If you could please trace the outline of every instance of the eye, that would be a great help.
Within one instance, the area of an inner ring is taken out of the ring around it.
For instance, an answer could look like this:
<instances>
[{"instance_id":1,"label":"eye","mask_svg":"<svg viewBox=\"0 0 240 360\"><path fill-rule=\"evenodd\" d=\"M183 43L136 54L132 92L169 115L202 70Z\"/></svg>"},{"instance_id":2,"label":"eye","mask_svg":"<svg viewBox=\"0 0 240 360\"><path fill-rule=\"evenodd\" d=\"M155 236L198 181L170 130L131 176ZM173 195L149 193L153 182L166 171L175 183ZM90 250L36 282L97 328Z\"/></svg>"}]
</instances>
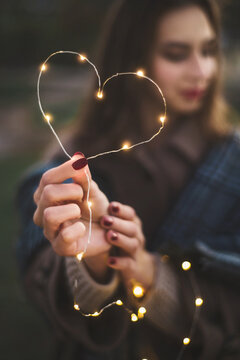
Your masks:
<instances>
[{"instance_id":1,"label":"eye","mask_svg":"<svg viewBox=\"0 0 240 360\"><path fill-rule=\"evenodd\" d=\"M217 55L218 51L217 45L211 45L213 46L209 46L203 49L202 51L202 55L206 57L215 57Z\"/></svg>"},{"instance_id":2,"label":"eye","mask_svg":"<svg viewBox=\"0 0 240 360\"><path fill-rule=\"evenodd\" d=\"M172 52L168 51L170 52L165 52L161 54L164 58L172 62L179 62L183 61L187 59L188 55L186 52Z\"/></svg>"}]
</instances>

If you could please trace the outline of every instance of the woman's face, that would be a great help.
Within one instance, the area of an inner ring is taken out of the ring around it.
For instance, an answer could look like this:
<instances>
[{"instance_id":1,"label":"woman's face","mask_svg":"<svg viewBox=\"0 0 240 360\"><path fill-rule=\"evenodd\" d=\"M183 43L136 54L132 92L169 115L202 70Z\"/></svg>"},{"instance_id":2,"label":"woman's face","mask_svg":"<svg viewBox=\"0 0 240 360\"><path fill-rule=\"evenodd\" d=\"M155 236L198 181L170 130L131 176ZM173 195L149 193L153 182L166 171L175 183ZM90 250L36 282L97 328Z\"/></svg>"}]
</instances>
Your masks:
<instances>
[{"instance_id":1,"label":"woman's face","mask_svg":"<svg viewBox=\"0 0 240 360\"><path fill-rule=\"evenodd\" d=\"M185 8L168 13L159 23L157 29L157 39L152 61L151 76L160 86L166 99L168 108L172 114L189 114L196 111L200 108L207 90L210 84L216 75L218 66L216 36L206 15L198 6L190 6Z\"/></svg>"}]
</instances>

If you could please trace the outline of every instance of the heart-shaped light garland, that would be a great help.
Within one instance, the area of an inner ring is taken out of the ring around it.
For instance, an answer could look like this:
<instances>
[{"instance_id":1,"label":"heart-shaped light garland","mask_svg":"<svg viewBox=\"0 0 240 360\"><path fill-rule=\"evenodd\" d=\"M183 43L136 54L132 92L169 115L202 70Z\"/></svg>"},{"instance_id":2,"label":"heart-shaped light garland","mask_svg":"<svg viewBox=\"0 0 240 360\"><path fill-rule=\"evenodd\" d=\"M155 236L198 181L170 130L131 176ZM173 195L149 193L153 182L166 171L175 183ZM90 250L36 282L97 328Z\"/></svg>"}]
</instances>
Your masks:
<instances>
[{"instance_id":1,"label":"heart-shaped light garland","mask_svg":"<svg viewBox=\"0 0 240 360\"><path fill-rule=\"evenodd\" d=\"M99 100L103 99L104 95L103 91L106 84L112 79L121 76L126 76L128 75L146 79L152 83L158 90L162 98L164 106L164 113L158 117L161 125L158 131L150 138L132 145L124 144L121 148L100 153L86 158L88 160L109 154L131 149L140 145L148 143L158 136L163 128L166 117L166 101L161 89L153 80L144 74L143 70L139 70L136 72L129 72L117 73L106 79L102 85L98 71L95 65L84 55L73 51L62 50L50 54L46 60L41 65L37 83L37 92L38 104L43 117L48 124L52 132L56 138L65 155L70 159L73 159L68 153L61 142L51 123L52 119L51 115L44 112L41 101L40 94L40 82L42 74L47 70L47 62L54 56L60 54L70 54L77 55L81 62L88 62L93 67L98 79L98 90L96 95ZM183 339L183 345L176 360L180 360L184 350L185 346L189 344L199 316L199 309L203 303L203 300L200 296L200 292L196 284L193 273L190 273L190 281L195 297L195 309L192 324L190 329L189 336ZM144 317L146 310L144 307L140 307L137 315L131 310L125 306L121 300L117 300L108 304L98 311L88 314L82 312L78 304L74 300L74 309L80 311L81 314L86 317L94 317L98 316L106 309L114 305L123 306L131 315L131 320L135 322ZM89 215L89 229L88 238L83 251L75 256L79 262L82 260L83 256L86 252L91 239L92 219L92 212L91 207L92 203L89 201L90 183L90 177L84 169L88 182L88 187L86 199L88 205ZM142 298L145 292L141 284L135 283L133 287L133 295L137 298ZM184 261L181 266L183 271L189 271L191 267L191 263L188 261ZM163 254L162 260L164 262L168 261L168 256ZM77 287L77 280L75 280L75 287Z\"/></svg>"}]
</instances>

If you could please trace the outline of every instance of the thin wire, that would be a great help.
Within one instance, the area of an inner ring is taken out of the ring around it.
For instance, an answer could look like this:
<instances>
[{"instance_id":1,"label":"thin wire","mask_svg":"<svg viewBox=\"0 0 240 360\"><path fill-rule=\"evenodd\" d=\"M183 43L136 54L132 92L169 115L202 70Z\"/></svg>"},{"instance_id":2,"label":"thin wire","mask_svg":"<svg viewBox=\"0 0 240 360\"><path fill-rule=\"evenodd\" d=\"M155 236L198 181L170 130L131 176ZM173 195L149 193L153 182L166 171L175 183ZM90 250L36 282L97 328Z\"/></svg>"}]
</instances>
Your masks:
<instances>
[{"instance_id":1,"label":"thin wire","mask_svg":"<svg viewBox=\"0 0 240 360\"><path fill-rule=\"evenodd\" d=\"M47 122L52 132L56 138L61 148L66 156L70 159L72 158L63 145L59 137L50 122L50 120L44 111L42 105L40 94L40 85L41 77L44 70L45 72L47 62L54 56L60 54L71 54L79 56L82 61L87 61L93 68L96 74L98 81L99 91L102 91L108 82L112 79L121 76L133 75L142 78L146 79L156 86L163 100L164 106L164 118L165 120L167 110L166 101L161 89L155 81L141 73L141 75L137 72L129 72L117 73L107 78L104 82L101 90L101 80L97 69L95 65L87 58L83 55L77 52L65 50L60 50L49 55L43 63L40 69L37 84L37 92L38 104L41 112L44 118ZM89 176L85 170L88 182L87 199L88 208L89 212L89 229L88 238L84 248L83 252L77 254L79 260L81 261L82 257L86 252L91 239L92 227L92 212L91 207L89 202L90 182ZM127 147L127 150L129 150L141 145L148 143L158 136L163 128L163 121L158 131L150 138ZM104 152L88 157L87 156L87 160L89 160L112 153L116 153L121 151L126 150L124 147L117 149Z\"/></svg>"},{"instance_id":2,"label":"thin wire","mask_svg":"<svg viewBox=\"0 0 240 360\"><path fill-rule=\"evenodd\" d=\"M201 309L201 306L196 306L196 303L195 306L192 322L189 333L189 339L191 340L196 327L196 325L198 321ZM201 297L200 289L199 288L196 282L194 275L190 269L189 274L189 276L192 289L196 300L197 297ZM184 344L183 343L180 351L176 360L181 360L182 356L187 346Z\"/></svg>"},{"instance_id":3,"label":"thin wire","mask_svg":"<svg viewBox=\"0 0 240 360\"><path fill-rule=\"evenodd\" d=\"M139 75L139 72L129 72L117 73L107 78L104 82L101 90L101 80L98 71L96 67L89 59L77 52L65 50L60 50L49 55L40 68L40 72L38 77L37 86L37 95L39 108L45 120L47 116L43 109L40 94L40 82L42 74L46 65L50 58L58 54L63 54L67 53L76 55L83 58L82 62L83 61L87 61L93 68L96 74L98 81L99 91L102 91L106 85L110 80L119 76L133 75L142 78L146 79L156 86L163 100L164 106L164 119L166 116L167 108L166 101L161 89L155 81L148 77L143 74ZM150 138L144 141L139 142L128 147L127 150L132 149L140 145L146 144L153 140L157 136L158 136L163 128L163 123L158 131ZM87 160L95 159L95 158L109 154L116 153L127 149L123 148L119 148L119 149L107 151L88 157L87 156ZM52 126L49 119L47 122L51 129L58 142L66 156L71 159L71 157L68 153L64 147L55 131Z\"/></svg>"},{"instance_id":4,"label":"thin wire","mask_svg":"<svg viewBox=\"0 0 240 360\"><path fill-rule=\"evenodd\" d=\"M70 159L72 158L68 152L66 150L60 140L60 139L52 126L49 120L47 122L51 129L59 144L66 156Z\"/></svg>"},{"instance_id":5,"label":"thin wire","mask_svg":"<svg viewBox=\"0 0 240 360\"><path fill-rule=\"evenodd\" d=\"M88 208L89 212L89 228L88 239L85 245L85 247L82 256L86 253L88 245L90 244L91 235L92 231L92 214L91 205L89 201L90 187L90 181L89 174L88 176L86 169L85 172L88 182L87 199Z\"/></svg>"},{"instance_id":6,"label":"thin wire","mask_svg":"<svg viewBox=\"0 0 240 360\"><path fill-rule=\"evenodd\" d=\"M140 142L127 147L126 149L125 148L121 148L114 150L103 152L93 156L87 157L87 160L95 159L96 158L105 155L113 153L116 153L125 150L130 150L131 149L140 145L142 145L148 143L153 140L156 136L158 136L163 128L163 126L161 126L158 131L158 132L153 135L150 139L143 141Z\"/></svg>"},{"instance_id":7,"label":"thin wire","mask_svg":"<svg viewBox=\"0 0 240 360\"><path fill-rule=\"evenodd\" d=\"M103 84L102 91L106 85L110 80L119 76L133 75L141 78L145 78L156 86L163 100L164 106L164 112L163 121L161 126L157 132L150 138L146 140L132 145L125 148L123 147L118 149L105 152L94 155L87 158L89 160L108 154L119 152L126 149L131 149L137 146L142 145L148 143L154 139L155 137L159 135L164 126L164 121L166 117L167 107L165 98L159 86L150 78L141 73L141 75L137 72L125 72L121 73L117 73L106 79ZM45 60L41 67L37 83L37 92L38 104L41 112L44 118L47 122L52 132L56 138L59 144L66 156L70 159L73 159L68 153L64 147L55 131L43 109L40 96L40 82L42 74L44 67L50 58L58 54L68 53L80 56L81 60L86 61L93 67L98 79L99 91L101 91L101 80L97 69L95 65L84 56L77 52L71 51L65 51L61 50L53 53ZM89 201L90 187L90 178L85 169L85 174L87 178L88 183L88 187L86 200L88 205L89 215L89 229L88 238L84 248L83 252L76 255L81 255L79 259L81 262L82 257L86 252L91 240L92 228L92 214L91 205ZM120 305L124 307L130 314L135 314L131 310L126 307L121 300L117 300L110 303L105 306L98 311L92 314L82 312L78 305L75 302L76 308L84 317L93 317L101 315L102 312L108 308L114 305ZM190 340L195 328L199 315L199 309L196 305L193 317L192 323L189 334ZM199 289L197 286L192 274L191 273L190 278L193 290L195 297L200 295ZM178 356L176 360L180 360L185 349L187 345L183 344ZM77 289L78 283L76 278L74 285Z\"/></svg>"},{"instance_id":8,"label":"thin wire","mask_svg":"<svg viewBox=\"0 0 240 360\"><path fill-rule=\"evenodd\" d=\"M133 312L129 309L123 305L123 303L120 305L118 305L118 300L114 301L108 304L95 313L86 313L82 312L80 308L79 308L78 312L79 310L81 314L86 317L93 317L100 316L104 310L105 311L108 307L109 308L115 305L119 306L123 306L126 311L132 314Z\"/></svg>"}]
</instances>

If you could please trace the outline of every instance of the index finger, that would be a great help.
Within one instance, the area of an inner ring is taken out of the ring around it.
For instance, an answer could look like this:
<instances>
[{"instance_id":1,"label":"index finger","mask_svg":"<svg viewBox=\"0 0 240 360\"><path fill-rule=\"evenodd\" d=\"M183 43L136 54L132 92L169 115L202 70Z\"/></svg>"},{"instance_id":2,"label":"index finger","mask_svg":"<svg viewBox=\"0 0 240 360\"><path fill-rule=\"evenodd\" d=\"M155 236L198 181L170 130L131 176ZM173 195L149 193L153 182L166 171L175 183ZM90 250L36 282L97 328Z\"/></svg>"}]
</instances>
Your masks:
<instances>
[{"instance_id":1,"label":"index finger","mask_svg":"<svg viewBox=\"0 0 240 360\"><path fill-rule=\"evenodd\" d=\"M56 167L50 169L44 173L41 179L38 187L34 194L34 200L36 204L39 202L44 187L49 184L57 184L62 183L66 180L72 178L74 182L82 186L83 190L87 192L88 186L88 176L91 180L91 174L89 168L87 164L87 159L82 155L78 154L74 154L72 158L64 163Z\"/></svg>"}]
</instances>

